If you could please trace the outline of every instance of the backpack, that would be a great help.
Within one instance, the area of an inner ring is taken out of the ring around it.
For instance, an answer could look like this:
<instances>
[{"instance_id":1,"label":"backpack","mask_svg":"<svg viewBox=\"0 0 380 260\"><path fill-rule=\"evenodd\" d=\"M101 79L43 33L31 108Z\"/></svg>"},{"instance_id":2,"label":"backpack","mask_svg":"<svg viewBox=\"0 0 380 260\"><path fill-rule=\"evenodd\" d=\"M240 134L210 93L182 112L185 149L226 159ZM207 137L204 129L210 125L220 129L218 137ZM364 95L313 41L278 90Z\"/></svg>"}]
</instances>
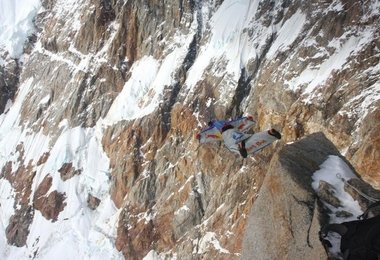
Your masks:
<instances>
[{"instance_id":1,"label":"backpack","mask_svg":"<svg viewBox=\"0 0 380 260\"><path fill-rule=\"evenodd\" d=\"M370 205L362 215L358 217L359 220L344 222L340 224L330 224L325 226L319 233L321 242L326 247L331 247L331 242L324 238L328 235L328 232L335 232L341 235L341 242L340 249L344 260L380 260L380 215L368 219L369 210L376 206L380 206L380 200Z\"/></svg>"}]
</instances>

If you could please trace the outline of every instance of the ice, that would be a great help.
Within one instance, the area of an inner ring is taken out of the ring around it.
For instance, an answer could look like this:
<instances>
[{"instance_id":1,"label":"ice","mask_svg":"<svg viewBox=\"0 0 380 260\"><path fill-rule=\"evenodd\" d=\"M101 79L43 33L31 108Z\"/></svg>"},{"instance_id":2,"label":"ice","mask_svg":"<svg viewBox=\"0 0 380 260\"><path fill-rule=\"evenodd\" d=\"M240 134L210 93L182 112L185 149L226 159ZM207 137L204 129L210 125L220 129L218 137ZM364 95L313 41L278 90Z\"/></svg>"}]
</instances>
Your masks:
<instances>
[{"instance_id":1,"label":"ice","mask_svg":"<svg viewBox=\"0 0 380 260\"><path fill-rule=\"evenodd\" d=\"M142 259L145 260L160 260L162 259L156 251L152 250Z\"/></svg>"},{"instance_id":2,"label":"ice","mask_svg":"<svg viewBox=\"0 0 380 260\"><path fill-rule=\"evenodd\" d=\"M299 35L305 23L306 19L306 15L299 10L282 25L277 33L277 37L269 50L267 54L267 59L270 59L274 57L276 53L286 51Z\"/></svg>"},{"instance_id":3,"label":"ice","mask_svg":"<svg viewBox=\"0 0 380 260\"><path fill-rule=\"evenodd\" d=\"M336 208L325 202L325 206L331 210L330 217L330 223L340 223L353 220L357 220L357 217L363 213L357 201L354 200L344 189L344 184L343 180L348 180L352 178L357 178L350 168L340 157L331 155L321 166L320 164L320 169L313 174L312 179L313 179L312 186L315 191L318 191L318 188L320 181L324 181L330 184L334 187L335 195L341 202L342 207ZM339 251L340 241L340 236L336 236L332 234L327 239L332 243L333 247L329 251L336 255ZM335 214L339 211L345 211L354 214L350 217L340 217Z\"/></svg>"},{"instance_id":4,"label":"ice","mask_svg":"<svg viewBox=\"0 0 380 260\"><path fill-rule=\"evenodd\" d=\"M193 88L199 80L201 80L206 69L209 65L218 60L227 60L227 70L232 76L236 83L241 69L250 58L256 55L256 51L249 42L247 35L242 31L248 26L249 22L256 11L258 3L257 1L244 1L228 0L223 2L223 3L213 16L210 23L212 36L208 44L201 48L200 54L196 59L194 64L189 71L186 84L189 88Z\"/></svg>"},{"instance_id":5,"label":"ice","mask_svg":"<svg viewBox=\"0 0 380 260\"><path fill-rule=\"evenodd\" d=\"M230 254L230 252L222 247L216 236L217 235L213 232L206 232L206 234L200 239L199 244L199 248L197 252L198 254L202 254L208 251L209 250L208 248L212 246L213 248L221 253L226 254Z\"/></svg>"},{"instance_id":6,"label":"ice","mask_svg":"<svg viewBox=\"0 0 380 260\"><path fill-rule=\"evenodd\" d=\"M23 52L23 48L28 36L35 31L33 21L39 10L41 6L40 0L0 0L0 49L6 50L12 58L19 58Z\"/></svg>"},{"instance_id":7,"label":"ice","mask_svg":"<svg viewBox=\"0 0 380 260\"><path fill-rule=\"evenodd\" d=\"M341 178L348 180L352 178L357 178L350 168L340 157L336 156L329 156L329 158L320 166L320 170L316 171L313 175L313 181L312 186L317 192L320 180L322 180L329 183L334 187L336 192L336 196L342 203L342 208L339 208L339 210L345 210L354 214L353 219L357 219L355 218L362 213L359 205L344 189L344 183ZM331 222L335 222L345 220L335 216L336 208L331 214Z\"/></svg>"},{"instance_id":8,"label":"ice","mask_svg":"<svg viewBox=\"0 0 380 260\"><path fill-rule=\"evenodd\" d=\"M162 97L165 87L170 87L175 83L173 77L178 67L183 61L187 53L187 49L192 39L192 35L191 34L180 40L181 44L179 47L173 47L173 50L161 60L157 60L151 56L145 56L135 62L131 69L131 76L124 86L122 90L113 103L107 115L104 120L104 123L110 125L122 120L130 120L142 117L151 113L157 108L162 101Z\"/></svg>"}]
</instances>

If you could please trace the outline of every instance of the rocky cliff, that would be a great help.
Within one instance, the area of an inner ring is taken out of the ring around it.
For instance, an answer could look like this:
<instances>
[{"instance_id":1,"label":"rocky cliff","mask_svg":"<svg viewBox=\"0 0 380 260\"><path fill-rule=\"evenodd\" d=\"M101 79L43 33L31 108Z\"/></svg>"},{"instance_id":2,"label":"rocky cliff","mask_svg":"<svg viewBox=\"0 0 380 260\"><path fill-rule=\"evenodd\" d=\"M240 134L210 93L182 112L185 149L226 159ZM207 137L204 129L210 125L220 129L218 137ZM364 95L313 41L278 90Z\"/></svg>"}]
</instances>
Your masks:
<instances>
[{"instance_id":1,"label":"rocky cliff","mask_svg":"<svg viewBox=\"0 0 380 260\"><path fill-rule=\"evenodd\" d=\"M0 151L2 220L0 246L3 258L27 257L44 259L63 251L69 257L99 259L139 259L152 257L186 259L274 259L299 259L303 252L322 259L328 257L315 237L322 220L328 217L318 196L311 186L311 176L330 155L344 156L360 177L376 188L380 187L379 169L380 93L380 23L379 1L267 1L249 0L199 1L149 0L145 1L43 0L41 8L34 20L36 31L29 38L21 61L3 53L0 65ZM274 127L282 132L284 139L246 161L227 151L221 144L199 145L193 135L214 118L232 118L243 114L253 115L257 121L254 131ZM275 243L266 244L275 237L281 238Z\"/></svg>"},{"instance_id":2,"label":"rocky cliff","mask_svg":"<svg viewBox=\"0 0 380 260\"><path fill-rule=\"evenodd\" d=\"M319 239L318 233L326 215L321 207L321 203L311 186L313 173L317 171L320 165L327 160L328 156L335 155L339 156L339 153L333 144L327 140L323 134L317 133L306 137L298 142L286 146L279 151L272 160L258 197L253 206L248 219L245 231L245 239L243 244L242 259L252 259L252 255L257 259L302 259L306 256L311 259L327 259L326 253Z\"/></svg>"}]
</instances>

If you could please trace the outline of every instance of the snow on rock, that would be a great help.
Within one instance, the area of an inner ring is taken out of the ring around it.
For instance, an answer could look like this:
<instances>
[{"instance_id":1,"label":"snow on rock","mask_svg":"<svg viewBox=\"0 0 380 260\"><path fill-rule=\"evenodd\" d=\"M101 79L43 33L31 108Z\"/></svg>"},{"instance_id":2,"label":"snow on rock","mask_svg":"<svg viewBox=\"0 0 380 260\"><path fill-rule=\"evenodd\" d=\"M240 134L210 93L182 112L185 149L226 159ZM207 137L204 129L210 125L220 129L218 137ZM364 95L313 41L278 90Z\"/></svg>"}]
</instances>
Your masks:
<instances>
[{"instance_id":1,"label":"snow on rock","mask_svg":"<svg viewBox=\"0 0 380 260\"><path fill-rule=\"evenodd\" d=\"M1 202L0 209L0 234L1 232L0 239L0 255L1 259L5 259L6 254L7 250L7 241L5 236L3 235L6 233L6 229L9 223L9 219L14 213L13 204L14 206L15 201L14 197L15 195L14 191L11 185L8 181L4 179L0 179L0 198Z\"/></svg>"},{"instance_id":2,"label":"snow on rock","mask_svg":"<svg viewBox=\"0 0 380 260\"><path fill-rule=\"evenodd\" d=\"M0 135L1 139L3 138L5 133L7 133L15 126L19 123L19 120L21 112L21 108L26 97L29 92L33 86L33 81L34 81L33 77L25 80L21 83L19 88L19 92L16 99L6 114L1 114L0 117L1 131Z\"/></svg>"},{"instance_id":3,"label":"snow on rock","mask_svg":"<svg viewBox=\"0 0 380 260\"><path fill-rule=\"evenodd\" d=\"M33 21L39 10L41 6L40 0L2 0L0 3L0 50L2 49L8 52L11 58L19 58L23 52L23 48L28 36L35 31Z\"/></svg>"},{"instance_id":4,"label":"snow on rock","mask_svg":"<svg viewBox=\"0 0 380 260\"><path fill-rule=\"evenodd\" d=\"M273 28L280 27L276 33L276 37L267 54L267 59L273 59L277 53L286 51L299 35L301 32L306 21L306 15L301 10L297 10L297 12L293 15L281 25L275 25Z\"/></svg>"},{"instance_id":5,"label":"snow on rock","mask_svg":"<svg viewBox=\"0 0 380 260\"><path fill-rule=\"evenodd\" d=\"M356 37L354 36L349 38L342 44L337 48L337 51L316 68L310 69L303 71L298 80L301 81L297 84L299 85L307 83L308 87L303 92L312 96L306 99L306 102L309 102L313 95L312 94L317 86L322 84L330 77L332 72L335 70L341 69L347 61L350 56L355 50L360 42L362 36ZM297 90L297 87L293 88Z\"/></svg>"},{"instance_id":6,"label":"snow on rock","mask_svg":"<svg viewBox=\"0 0 380 260\"><path fill-rule=\"evenodd\" d=\"M142 259L145 260L161 260L160 256L158 255L156 251L152 250Z\"/></svg>"},{"instance_id":7,"label":"snow on rock","mask_svg":"<svg viewBox=\"0 0 380 260\"><path fill-rule=\"evenodd\" d=\"M49 138L40 134L32 135L21 134L21 140L25 145L27 158L35 162L41 157L42 152L47 151L51 153L43 166L36 167L37 173L35 177L33 187L37 188L40 182L48 174L54 177L50 191L58 191L65 195L66 206L56 222L50 222L43 217L39 211L35 211L34 219L30 227L30 234L28 238L26 248L17 248L6 246L5 254L3 259L12 259L16 256L24 257L32 253L36 254L40 259L49 259L54 255L60 255L65 258L69 256L74 258L80 256L85 259L89 259L93 257L99 257L121 259L119 253L114 250L113 239L116 233L116 225L119 214L108 194L108 168L109 162L100 145L95 129L74 128L64 131L50 151L47 145ZM58 170L65 162L70 162L77 168L82 169L82 174L63 182L59 176ZM2 207L4 214L1 219L7 220L13 211L13 203L8 203L9 199L2 198ZM90 194L102 199L99 207L92 211L87 205L87 199ZM5 189L9 190L7 181L2 179L1 184L3 197ZM1 240L5 240L5 232L2 227ZM5 162L2 158L1 168ZM5 230L6 222L2 222ZM13 193L9 192L8 198Z\"/></svg>"},{"instance_id":8,"label":"snow on rock","mask_svg":"<svg viewBox=\"0 0 380 260\"><path fill-rule=\"evenodd\" d=\"M117 122L124 119L127 120L136 118L152 112L151 102L146 102L156 94L153 87L152 89L151 87L157 75L159 64L157 60L150 56L151 57L145 57L135 63L131 69L131 76L130 78L123 88L122 92L117 97L112 105L106 118L110 123ZM144 114L144 108L146 112Z\"/></svg>"},{"instance_id":9,"label":"snow on rock","mask_svg":"<svg viewBox=\"0 0 380 260\"><path fill-rule=\"evenodd\" d=\"M220 243L217 238L216 234L213 232L206 232L206 233L199 241L195 241L192 243L198 243L198 245L193 247L198 250L195 252L198 254L203 254L209 250L210 250L210 247L224 254L230 254L230 252L222 247L221 247Z\"/></svg>"},{"instance_id":10,"label":"snow on rock","mask_svg":"<svg viewBox=\"0 0 380 260\"><path fill-rule=\"evenodd\" d=\"M200 49L200 53L195 61L194 65L190 68L186 82L187 87L191 89L203 78L207 67L214 64L212 69L215 75L222 76L219 65L225 61L227 65L226 69L232 80L227 82L224 90L222 90L223 96L228 100L232 90L235 89L241 70L246 64L248 60L256 55L256 50L253 46L252 42L249 41L249 37L246 29L248 28L257 8L258 1L243 1L229 0L223 2L212 17L210 23L210 27L211 36L208 42Z\"/></svg>"},{"instance_id":11,"label":"snow on rock","mask_svg":"<svg viewBox=\"0 0 380 260\"><path fill-rule=\"evenodd\" d=\"M186 55L188 47L192 38L192 33L184 39L179 39L179 47L173 47L174 49L161 61L157 60L151 56L146 56L135 62L131 69L131 76L124 86L122 90L113 103L106 117L104 122L110 125L122 120L130 120L140 118L153 112L162 101L163 90L167 87L171 86L174 82L174 74L184 59ZM172 46L176 46L175 42Z\"/></svg>"},{"instance_id":12,"label":"snow on rock","mask_svg":"<svg viewBox=\"0 0 380 260\"><path fill-rule=\"evenodd\" d=\"M348 180L353 178L357 178L356 176L349 167L342 159L337 156L331 156L320 166L320 170L316 171L313 175L313 181L312 186L315 191L318 191L320 181L324 181L330 184L334 187L335 195L341 202L341 208L336 208L326 203L325 205L332 211L330 214L330 223L339 223L345 221L351 220L355 220L362 212L358 203L344 189L344 183L341 178ZM352 213L352 217L346 218L340 217L336 214L338 210L340 211L344 210L348 212Z\"/></svg>"},{"instance_id":13,"label":"snow on rock","mask_svg":"<svg viewBox=\"0 0 380 260\"><path fill-rule=\"evenodd\" d=\"M39 211L35 210L34 217L31 225L26 247L18 248L6 244L5 231L10 217L14 212L13 190L8 181L4 179L0 179L1 213L1 232L0 236L2 259L23 259L30 255L35 255L42 259L49 259L53 256L61 255L65 260L67 256L74 258L80 256L85 259L89 259L93 257L122 259L121 255L115 250L113 243L116 232L116 225L119 213L113 203L108 192L109 184L109 160L102 148L101 142L103 125L99 124L93 128L69 128L65 120L60 123L62 132L51 146L51 137L44 135L42 131L35 133L28 128L24 129L18 126L21 107L23 101L29 92L33 80L32 78L21 84L19 94L8 112L0 116L0 168L3 168L8 161L12 161L14 170L21 166L18 157L24 156L23 160L30 163L36 172L32 186L33 194L45 176L49 175L54 177L48 194L54 191L58 191L64 194L66 206L59 215L56 222L52 222L44 218ZM59 174L59 169L66 163L70 163L76 168L81 170L81 174L66 181L62 180ZM91 210L87 205L88 194L95 196L101 200L100 204L95 210ZM23 144L24 154L13 152L19 144ZM38 162L47 154L46 161L41 166ZM33 195L29 200L33 204Z\"/></svg>"},{"instance_id":14,"label":"snow on rock","mask_svg":"<svg viewBox=\"0 0 380 260\"><path fill-rule=\"evenodd\" d=\"M343 160L337 156L331 156L320 166L320 170L316 171L312 176L313 180L312 187L318 194L320 182L323 181L333 186L334 197L338 198L341 207L335 207L324 201L324 205L330 210L329 217L329 223L341 223L343 222L357 220L357 217L363 213L357 201L353 199L351 195L346 192L344 186L345 185L344 180L348 180L357 177ZM332 246L329 250L331 254L338 255L340 251L340 236L337 234L332 232L328 234L327 239L331 242ZM338 214L341 212L347 212L352 215Z\"/></svg>"}]
</instances>

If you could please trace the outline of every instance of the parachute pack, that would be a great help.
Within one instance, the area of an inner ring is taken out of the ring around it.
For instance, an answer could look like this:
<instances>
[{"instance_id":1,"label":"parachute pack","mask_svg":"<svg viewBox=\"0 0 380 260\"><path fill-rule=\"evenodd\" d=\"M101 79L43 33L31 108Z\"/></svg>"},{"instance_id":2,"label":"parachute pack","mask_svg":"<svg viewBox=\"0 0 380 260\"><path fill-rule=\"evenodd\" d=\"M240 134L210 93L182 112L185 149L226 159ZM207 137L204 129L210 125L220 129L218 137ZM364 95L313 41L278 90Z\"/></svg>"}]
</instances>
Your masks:
<instances>
[{"instance_id":1,"label":"parachute pack","mask_svg":"<svg viewBox=\"0 0 380 260\"><path fill-rule=\"evenodd\" d=\"M380 214L374 217L368 218L368 214L371 209L380 205L380 201L377 201L369 206L365 212L357 220L335 224L330 224L321 229L320 236L321 241L325 247L331 247L330 241L326 239L329 232L335 232L341 235L341 242L340 249L344 260L380 260Z\"/></svg>"}]
</instances>

